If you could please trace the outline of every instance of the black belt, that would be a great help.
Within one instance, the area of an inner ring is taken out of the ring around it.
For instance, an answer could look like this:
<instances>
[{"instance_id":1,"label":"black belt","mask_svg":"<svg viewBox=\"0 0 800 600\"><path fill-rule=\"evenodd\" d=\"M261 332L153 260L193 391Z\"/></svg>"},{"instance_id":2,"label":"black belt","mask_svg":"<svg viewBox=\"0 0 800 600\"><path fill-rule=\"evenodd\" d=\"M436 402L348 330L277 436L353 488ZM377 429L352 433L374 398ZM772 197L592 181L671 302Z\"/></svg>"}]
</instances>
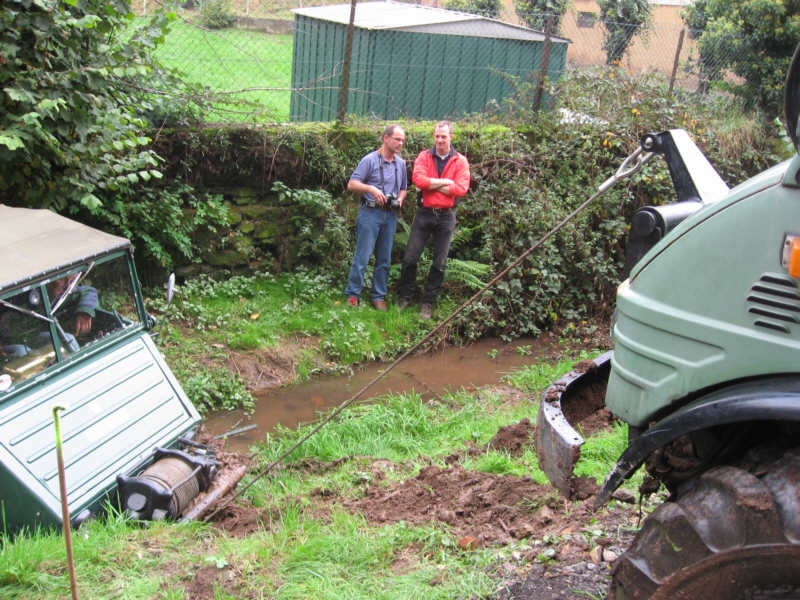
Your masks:
<instances>
[{"instance_id":1,"label":"black belt","mask_svg":"<svg viewBox=\"0 0 800 600\"><path fill-rule=\"evenodd\" d=\"M388 211L393 210L391 205L388 201L382 206L376 202L374 206L369 206L366 200L361 200L361 206L364 207L373 209L384 210Z\"/></svg>"},{"instance_id":2,"label":"black belt","mask_svg":"<svg viewBox=\"0 0 800 600\"><path fill-rule=\"evenodd\" d=\"M431 211L435 213L447 213L452 211L456 208L454 207L447 207L443 208L427 207L423 206L422 209Z\"/></svg>"}]
</instances>

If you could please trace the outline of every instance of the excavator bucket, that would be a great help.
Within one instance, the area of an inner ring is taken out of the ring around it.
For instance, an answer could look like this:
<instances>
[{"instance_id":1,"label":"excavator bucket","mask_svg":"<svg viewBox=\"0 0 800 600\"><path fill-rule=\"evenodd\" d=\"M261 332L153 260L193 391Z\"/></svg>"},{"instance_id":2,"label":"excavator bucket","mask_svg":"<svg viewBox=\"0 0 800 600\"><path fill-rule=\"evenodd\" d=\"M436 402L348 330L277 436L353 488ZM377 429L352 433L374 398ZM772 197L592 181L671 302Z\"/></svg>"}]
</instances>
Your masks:
<instances>
[{"instance_id":1,"label":"excavator bucket","mask_svg":"<svg viewBox=\"0 0 800 600\"><path fill-rule=\"evenodd\" d=\"M595 359L583 360L573 365L573 370L550 385L544 393L539 408L536 429L536 447L540 467L560 493L569 498L574 494L574 468L580 456L580 450L585 441L580 432L580 422L604 407L605 391L610 370L611 358L613 353L609 351Z\"/></svg>"}]
</instances>

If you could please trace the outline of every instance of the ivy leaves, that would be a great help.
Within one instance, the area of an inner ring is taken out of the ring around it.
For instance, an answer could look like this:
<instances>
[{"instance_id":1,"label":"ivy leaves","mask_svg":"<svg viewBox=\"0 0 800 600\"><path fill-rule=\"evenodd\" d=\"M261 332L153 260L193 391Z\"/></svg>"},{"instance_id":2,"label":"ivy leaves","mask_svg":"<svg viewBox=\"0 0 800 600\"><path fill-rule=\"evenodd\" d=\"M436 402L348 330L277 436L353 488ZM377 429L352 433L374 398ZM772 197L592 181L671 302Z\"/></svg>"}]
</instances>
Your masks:
<instances>
[{"instance_id":1,"label":"ivy leaves","mask_svg":"<svg viewBox=\"0 0 800 600\"><path fill-rule=\"evenodd\" d=\"M128 29L132 15L126 2L91 0L73 1L38 0L13 2L0 15L0 90L0 190L9 202L72 212L83 209L97 212L107 194L163 176L156 167L160 159L146 147L151 140L140 134L145 122L136 116L137 105L124 81L143 78L150 72L146 40L162 35L168 19L164 16L156 17L125 41L116 35Z\"/></svg>"}]
</instances>

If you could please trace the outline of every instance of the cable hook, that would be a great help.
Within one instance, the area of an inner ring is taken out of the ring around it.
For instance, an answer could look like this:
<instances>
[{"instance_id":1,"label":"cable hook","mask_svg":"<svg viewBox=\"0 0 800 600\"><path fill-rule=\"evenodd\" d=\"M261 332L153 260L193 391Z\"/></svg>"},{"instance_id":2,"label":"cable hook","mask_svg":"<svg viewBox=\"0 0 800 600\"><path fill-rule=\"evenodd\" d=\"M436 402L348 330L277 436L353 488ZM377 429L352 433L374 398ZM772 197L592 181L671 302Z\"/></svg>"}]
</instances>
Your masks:
<instances>
[{"instance_id":1,"label":"cable hook","mask_svg":"<svg viewBox=\"0 0 800 600\"><path fill-rule=\"evenodd\" d=\"M603 193L619 181L632 175L641 169L648 160L653 156L653 152L648 152L644 153L642 146L639 146L633 153L626 158L620 166L615 174L609 178L598 187L598 192Z\"/></svg>"}]
</instances>

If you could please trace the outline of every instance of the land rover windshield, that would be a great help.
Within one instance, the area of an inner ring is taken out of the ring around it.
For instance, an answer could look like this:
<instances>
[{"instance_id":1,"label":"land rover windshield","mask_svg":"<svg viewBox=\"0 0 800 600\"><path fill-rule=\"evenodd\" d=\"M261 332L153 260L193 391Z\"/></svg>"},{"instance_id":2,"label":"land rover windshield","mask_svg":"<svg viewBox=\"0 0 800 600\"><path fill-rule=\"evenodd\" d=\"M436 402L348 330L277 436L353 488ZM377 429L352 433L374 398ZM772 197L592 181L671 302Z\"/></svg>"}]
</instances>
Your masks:
<instances>
[{"instance_id":1,"label":"land rover windshield","mask_svg":"<svg viewBox=\"0 0 800 600\"><path fill-rule=\"evenodd\" d=\"M76 354L109 341L142 323L143 309L134 286L135 277L127 240L99 232L49 212L17 209L0 205L0 221L9 226L9 233L0 246L0 257L3 263L0 297L0 398L31 378L63 363Z\"/></svg>"}]
</instances>

